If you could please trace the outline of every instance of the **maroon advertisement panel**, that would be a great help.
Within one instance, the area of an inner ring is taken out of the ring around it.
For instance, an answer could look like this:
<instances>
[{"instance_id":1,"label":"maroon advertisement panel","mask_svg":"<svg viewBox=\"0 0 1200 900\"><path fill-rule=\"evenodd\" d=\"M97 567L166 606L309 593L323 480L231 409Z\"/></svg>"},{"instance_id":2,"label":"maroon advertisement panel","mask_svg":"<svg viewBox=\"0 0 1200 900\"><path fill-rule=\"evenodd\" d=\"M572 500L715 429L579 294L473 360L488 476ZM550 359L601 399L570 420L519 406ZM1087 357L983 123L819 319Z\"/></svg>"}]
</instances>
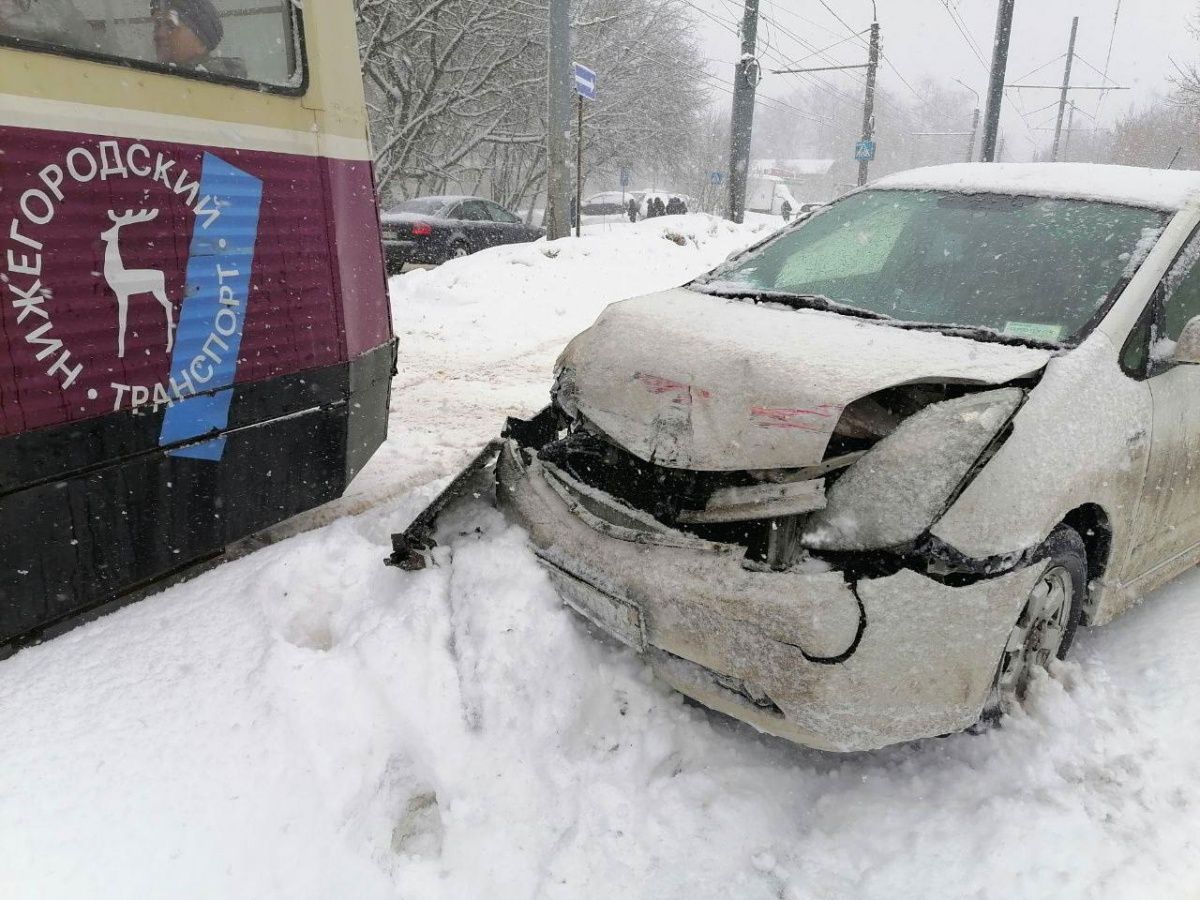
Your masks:
<instances>
[{"instance_id":1,"label":"maroon advertisement panel","mask_svg":"<svg viewBox=\"0 0 1200 900\"><path fill-rule=\"evenodd\" d=\"M390 334L370 164L304 156L0 127L0 436L146 406L156 411L225 385L212 380L218 372L236 384L337 364L389 340ZM175 343L187 298L206 291L217 299L215 326L182 346L194 346L182 358ZM189 271L209 274L219 280L209 285L189 282ZM234 272L225 259L251 259L250 272ZM197 265L196 254L211 254L212 265Z\"/></svg>"}]
</instances>

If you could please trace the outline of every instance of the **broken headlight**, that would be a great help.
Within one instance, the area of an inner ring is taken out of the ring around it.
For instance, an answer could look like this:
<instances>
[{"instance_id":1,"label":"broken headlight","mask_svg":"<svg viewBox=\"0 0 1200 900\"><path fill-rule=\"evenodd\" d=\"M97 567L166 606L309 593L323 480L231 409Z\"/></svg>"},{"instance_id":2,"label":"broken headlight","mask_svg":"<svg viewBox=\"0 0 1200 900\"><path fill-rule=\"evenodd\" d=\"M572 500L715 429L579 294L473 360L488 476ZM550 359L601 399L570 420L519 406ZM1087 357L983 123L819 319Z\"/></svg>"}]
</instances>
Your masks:
<instances>
[{"instance_id":1,"label":"broken headlight","mask_svg":"<svg viewBox=\"0 0 1200 900\"><path fill-rule=\"evenodd\" d=\"M578 389L575 370L571 367L562 364L561 357L555 372L555 379L551 391L552 402L566 417L573 420L578 417Z\"/></svg>"},{"instance_id":2,"label":"broken headlight","mask_svg":"<svg viewBox=\"0 0 1200 900\"><path fill-rule=\"evenodd\" d=\"M931 404L900 423L892 433L877 442L828 489L826 507L809 516L800 541L809 549L833 551L871 550L900 547L917 539L941 514L986 451L992 446L1020 405L1025 393L1017 388L1003 388Z\"/></svg>"}]
</instances>

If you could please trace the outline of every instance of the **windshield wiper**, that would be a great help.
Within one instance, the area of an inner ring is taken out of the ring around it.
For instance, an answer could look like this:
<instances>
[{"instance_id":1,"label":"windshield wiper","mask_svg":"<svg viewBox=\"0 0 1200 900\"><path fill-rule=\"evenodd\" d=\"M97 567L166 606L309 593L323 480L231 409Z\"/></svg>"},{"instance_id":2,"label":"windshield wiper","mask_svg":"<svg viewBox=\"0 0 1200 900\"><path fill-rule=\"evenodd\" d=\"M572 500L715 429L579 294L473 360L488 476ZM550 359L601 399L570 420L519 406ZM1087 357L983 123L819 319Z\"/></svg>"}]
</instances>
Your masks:
<instances>
[{"instance_id":1,"label":"windshield wiper","mask_svg":"<svg viewBox=\"0 0 1200 900\"><path fill-rule=\"evenodd\" d=\"M948 323L900 321L896 320L889 323L895 327L912 330L937 331L951 336L964 337L989 342L1040 349L1062 350L1064 345L1058 342L1003 333L989 327Z\"/></svg>"},{"instance_id":2,"label":"windshield wiper","mask_svg":"<svg viewBox=\"0 0 1200 900\"><path fill-rule=\"evenodd\" d=\"M695 291L723 297L752 299L758 302L768 302L777 303L796 309L809 309L832 312L876 320L893 320L892 316L872 310L836 301L824 295L751 288L725 284L714 284L694 283L688 286Z\"/></svg>"},{"instance_id":3,"label":"windshield wiper","mask_svg":"<svg viewBox=\"0 0 1200 900\"><path fill-rule=\"evenodd\" d=\"M824 295L751 288L723 283L694 282L687 287L696 291L722 297L751 299L757 302L772 302L798 309L811 309L838 313L885 322L890 326L910 330L937 331L948 335L1008 345L1054 350L1062 350L1064 345L1058 342L1008 334L983 326L901 320L887 314L837 301Z\"/></svg>"}]
</instances>

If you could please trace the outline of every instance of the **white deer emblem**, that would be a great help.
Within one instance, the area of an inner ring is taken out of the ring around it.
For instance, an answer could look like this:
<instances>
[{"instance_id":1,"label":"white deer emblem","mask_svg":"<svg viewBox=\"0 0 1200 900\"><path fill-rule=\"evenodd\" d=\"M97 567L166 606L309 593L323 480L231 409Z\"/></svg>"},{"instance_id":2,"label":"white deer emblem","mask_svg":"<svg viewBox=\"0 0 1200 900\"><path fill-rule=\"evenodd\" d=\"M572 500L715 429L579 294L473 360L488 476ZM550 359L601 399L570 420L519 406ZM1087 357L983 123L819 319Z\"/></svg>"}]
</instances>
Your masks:
<instances>
[{"instance_id":1,"label":"white deer emblem","mask_svg":"<svg viewBox=\"0 0 1200 900\"><path fill-rule=\"evenodd\" d=\"M110 210L108 214L114 225L99 235L106 244L104 258L104 275L117 300L119 333L118 338L118 356L123 358L125 354L125 340L129 298L141 294L153 294L163 308L167 321L166 352L172 351L174 329L173 306L165 291L165 277L159 269L127 269L122 260L119 245L119 230L124 225L151 221L157 217L159 209L135 212L131 210L119 215Z\"/></svg>"}]
</instances>

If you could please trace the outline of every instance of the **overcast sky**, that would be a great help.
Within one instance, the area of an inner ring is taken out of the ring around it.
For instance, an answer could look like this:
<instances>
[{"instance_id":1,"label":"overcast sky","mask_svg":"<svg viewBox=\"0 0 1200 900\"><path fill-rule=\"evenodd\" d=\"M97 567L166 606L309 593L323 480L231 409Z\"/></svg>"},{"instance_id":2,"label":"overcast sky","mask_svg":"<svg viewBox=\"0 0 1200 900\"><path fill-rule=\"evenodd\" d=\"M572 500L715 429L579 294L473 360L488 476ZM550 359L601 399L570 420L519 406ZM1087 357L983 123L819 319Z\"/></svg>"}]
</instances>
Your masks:
<instances>
[{"instance_id":1,"label":"overcast sky","mask_svg":"<svg viewBox=\"0 0 1200 900\"><path fill-rule=\"evenodd\" d=\"M1157 93L1167 92L1172 57L1181 61L1200 58L1200 44L1186 26L1200 9L1200 0L1105 0L1016 0L1007 82L1060 84L1072 16L1080 16L1076 52L1085 62L1076 61L1071 82L1098 86L1103 71L1112 36L1109 82L1133 88L1105 94L1101 105L1099 91L1077 91L1072 95L1084 113L1099 114L1106 124L1135 105L1145 105ZM988 70L973 51L948 10L954 10L989 66L998 0L878 0L883 49L892 67L882 66L879 77L882 87L914 97L900 76L919 89L923 79L961 79L983 96ZM869 0L760 0L759 51L764 70L786 67L781 60L794 60L805 66L829 64L809 54L846 38L851 32L833 13L855 30L868 28L872 14ZM1012 90L1006 99L1002 131L1008 158L1029 158L1037 141L1048 146L1052 135L1055 113L1056 91ZM741 17L742 0L691 0L703 25L704 48L715 80L730 81L740 42L732 30ZM766 98L788 99L798 76L766 74L758 90ZM852 39L829 50L827 56L840 64L865 62L866 46ZM818 76L860 98L862 71L823 74ZM1078 115L1075 127L1090 125L1087 115ZM1114 34L1114 14L1120 8Z\"/></svg>"}]
</instances>

